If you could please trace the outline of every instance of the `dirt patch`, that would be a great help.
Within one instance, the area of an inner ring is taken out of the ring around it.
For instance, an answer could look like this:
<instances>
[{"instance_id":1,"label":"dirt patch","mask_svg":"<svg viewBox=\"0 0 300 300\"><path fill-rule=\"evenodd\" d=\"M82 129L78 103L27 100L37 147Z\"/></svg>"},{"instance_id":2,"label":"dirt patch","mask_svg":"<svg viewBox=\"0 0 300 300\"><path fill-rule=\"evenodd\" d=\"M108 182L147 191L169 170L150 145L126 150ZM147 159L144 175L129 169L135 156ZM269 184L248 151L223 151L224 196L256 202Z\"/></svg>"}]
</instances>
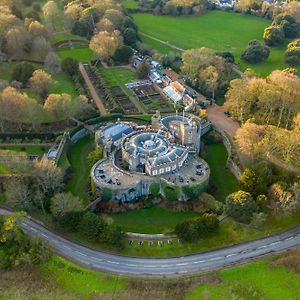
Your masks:
<instances>
[{"instance_id":1,"label":"dirt patch","mask_svg":"<svg viewBox=\"0 0 300 300\"><path fill-rule=\"evenodd\" d=\"M68 267L68 271L71 273L84 273L82 271L76 268L72 267Z\"/></svg>"}]
</instances>

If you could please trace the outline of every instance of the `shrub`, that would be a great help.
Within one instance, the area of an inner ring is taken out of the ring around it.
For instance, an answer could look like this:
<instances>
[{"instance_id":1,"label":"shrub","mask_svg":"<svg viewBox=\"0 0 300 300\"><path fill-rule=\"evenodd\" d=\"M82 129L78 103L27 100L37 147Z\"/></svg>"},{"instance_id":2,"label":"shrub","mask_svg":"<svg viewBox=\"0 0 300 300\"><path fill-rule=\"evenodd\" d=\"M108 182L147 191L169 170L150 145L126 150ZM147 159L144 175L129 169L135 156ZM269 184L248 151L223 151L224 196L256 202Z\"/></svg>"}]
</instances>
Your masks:
<instances>
[{"instance_id":1,"label":"shrub","mask_svg":"<svg viewBox=\"0 0 300 300\"><path fill-rule=\"evenodd\" d=\"M192 200L197 198L201 193L205 191L207 187L207 183L200 183L200 184L184 186L182 188L183 193L187 196L188 199L192 199Z\"/></svg>"},{"instance_id":2,"label":"shrub","mask_svg":"<svg viewBox=\"0 0 300 300\"><path fill-rule=\"evenodd\" d=\"M71 76L74 76L78 74L79 70L78 63L75 59L71 58L66 58L62 60L61 67L63 71Z\"/></svg>"},{"instance_id":3,"label":"shrub","mask_svg":"<svg viewBox=\"0 0 300 300\"><path fill-rule=\"evenodd\" d=\"M245 51L241 54L241 58L246 61L253 64L262 62L267 59L270 53L270 49L262 43L256 40L253 40L249 42L248 46Z\"/></svg>"},{"instance_id":4,"label":"shrub","mask_svg":"<svg viewBox=\"0 0 300 300\"><path fill-rule=\"evenodd\" d=\"M29 79L32 75L35 69L33 65L33 64L26 62L19 62L14 68L12 74L12 80L15 80L23 83L23 85L26 85Z\"/></svg>"},{"instance_id":5,"label":"shrub","mask_svg":"<svg viewBox=\"0 0 300 300\"><path fill-rule=\"evenodd\" d=\"M58 223L60 226L61 227L69 232L73 232L77 231L79 225L85 213L84 211L69 211L71 212L67 212L63 217L58 219Z\"/></svg>"},{"instance_id":6,"label":"shrub","mask_svg":"<svg viewBox=\"0 0 300 300\"><path fill-rule=\"evenodd\" d=\"M258 207L255 201L251 195L250 193L243 191L238 191L227 196L226 201L226 209L225 211L227 215L232 217L234 219L239 222L245 223L249 223L251 221L253 213L257 211Z\"/></svg>"},{"instance_id":7,"label":"shrub","mask_svg":"<svg viewBox=\"0 0 300 300\"><path fill-rule=\"evenodd\" d=\"M102 200L107 202L111 200L112 198L112 192L111 190L107 188L103 188L102 190L101 188L101 196Z\"/></svg>"},{"instance_id":8,"label":"shrub","mask_svg":"<svg viewBox=\"0 0 300 300\"><path fill-rule=\"evenodd\" d=\"M264 32L263 37L267 45L272 46L278 46L282 44L285 38L283 30L281 26L270 26L266 28L265 28Z\"/></svg>"},{"instance_id":9,"label":"shrub","mask_svg":"<svg viewBox=\"0 0 300 300\"><path fill-rule=\"evenodd\" d=\"M187 241L191 242L199 240L201 238L206 236L211 233L216 231L217 230L219 226L219 222L217 218L217 215L213 214L209 214L205 213L200 217L190 220L185 221L176 225L175 230L176 235L181 239Z\"/></svg>"},{"instance_id":10,"label":"shrub","mask_svg":"<svg viewBox=\"0 0 300 300\"><path fill-rule=\"evenodd\" d=\"M177 201L179 197L180 192L180 188L179 187L175 187L169 186L166 185L163 189L164 195L167 200L172 201Z\"/></svg>"},{"instance_id":11,"label":"shrub","mask_svg":"<svg viewBox=\"0 0 300 300\"><path fill-rule=\"evenodd\" d=\"M124 247L125 241L125 234L120 226L112 225L108 226L107 226L101 235L100 240L100 241L105 243L113 247L118 249L122 249Z\"/></svg>"},{"instance_id":12,"label":"shrub","mask_svg":"<svg viewBox=\"0 0 300 300\"><path fill-rule=\"evenodd\" d=\"M160 187L159 183L152 183L150 186L150 193L155 197L157 197L158 196L160 191Z\"/></svg>"},{"instance_id":13,"label":"shrub","mask_svg":"<svg viewBox=\"0 0 300 300\"><path fill-rule=\"evenodd\" d=\"M78 229L81 235L88 240L92 242L96 242L98 240L105 229L107 225L103 218L96 215L90 212L86 212L80 222L78 226Z\"/></svg>"}]
</instances>

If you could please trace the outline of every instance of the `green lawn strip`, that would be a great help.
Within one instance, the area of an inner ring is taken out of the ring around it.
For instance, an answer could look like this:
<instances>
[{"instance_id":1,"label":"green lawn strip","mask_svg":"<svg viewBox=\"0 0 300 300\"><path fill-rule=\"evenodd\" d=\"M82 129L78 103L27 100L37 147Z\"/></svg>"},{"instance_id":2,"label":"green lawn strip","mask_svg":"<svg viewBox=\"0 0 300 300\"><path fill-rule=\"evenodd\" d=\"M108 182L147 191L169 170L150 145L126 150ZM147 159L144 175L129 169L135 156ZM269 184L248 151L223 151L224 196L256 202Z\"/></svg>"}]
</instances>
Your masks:
<instances>
[{"instance_id":1,"label":"green lawn strip","mask_svg":"<svg viewBox=\"0 0 300 300\"><path fill-rule=\"evenodd\" d=\"M75 86L70 77L70 76L64 73L60 73L60 74L53 75L53 78L55 81L54 85L50 92L51 93L60 94L65 93L69 94L73 98L77 96L78 96Z\"/></svg>"},{"instance_id":2,"label":"green lawn strip","mask_svg":"<svg viewBox=\"0 0 300 300\"><path fill-rule=\"evenodd\" d=\"M206 145L206 154L204 158L208 163L210 167L211 173L210 179L213 184L217 189L214 196L220 201L224 201L227 195L233 192L238 190L238 182L234 176L226 167L226 163L228 155L225 146L221 143L218 144Z\"/></svg>"},{"instance_id":3,"label":"green lawn strip","mask_svg":"<svg viewBox=\"0 0 300 300\"><path fill-rule=\"evenodd\" d=\"M198 286L194 288L187 298L188 300L197 299L207 299L211 300L228 299L243 299L247 300L258 299L274 300L289 299L298 299L300 292L300 277L295 273L289 271L285 268L281 267L277 267L271 268L268 266L269 260L264 260L224 270L218 272L223 282L219 284L207 284Z\"/></svg>"},{"instance_id":4,"label":"green lawn strip","mask_svg":"<svg viewBox=\"0 0 300 300\"><path fill-rule=\"evenodd\" d=\"M11 80L13 69L13 64L11 63L2 63L4 62L0 63L0 79L3 80Z\"/></svg>"},{"instance_id":5,"label":"green lawn strip","mask_svg":"<svg viewBox=\"0 0 300 300\"><path fill-rule=\"evenodd\" d=\"M86 39L78 35L76 35L69 33L65 32L67 33L58 33L53 35L50 40L52 44L55 43L66 40L75 39L80 40L84 40L82 41L86 40Z\"/></svg>"},{"instance_id":6,"label":"green lawn strip","mask_svg":"<svg viewBox=\"0 0 300 300\"><path fill-rule=\"evenodd\" d=\"M68 191L81 198L86 205L88 202L87 189L87 185L90 172L86 161L88 153L92 150L93 146L93 141L89 135L76 143L69 151L67 155L70 164L73 170L73 177L68 183L66 187L66 191Z\"/></svg>"},{"instance_id":7,"label":"green lawn strip","mask_svg":"<svg viewBox=\"0 0 300 300\"><path fill-rule=\"evenodd\" d=\"M125 286L124 279L119 277L119 276L107 274L83 268L68 261L58 256L54 256L50 261L41 267L43 274L50 279L55 281L60 286L67 291L68 291L80 294L83 296L107 294L118 292L124 290Z\"/></svg>"},{"instance_id":8,"label":"green lawn strip","mask_svg":"<svg viewBox=\"0 0 300 300\"><path fill-rule=\"evenodd\" d=\"M40 158L43 154L47 153L50 148L51 147L47 145L43 146L32 145L28 146L11 145L13 146L0 146L0 150L9 150L19 152L24 152L30 155L39 155Z\"/></svg>"},{"instance_id":9,"label":"green lawn strip","mask_svg":"<svg viewBox=\"0 0 300 300\"><path fill-rule=\"evenodd\" d=\"M206 47L219 51L230 51L235 55L237 63L239 63L241 54L247 46L248 42L253 39L262 40L263 32L264 28L270 24L270 21L262 18L222 11L212 11L201 16L183 17L157 16L149 14L132 14L141 32L151 35L157 38L171 43L182 48L186 49ZM252 68L260 75L265 76L275 69L282 69L286 67L283 60L286 45L280 47L271 49L270 57L263 64L252 65L241 62L241 69ZM150 42L150 45L157 48L153 41L146 39L145 42ZM160 51L160 46L156 49Z\"/></svg>"},{"instance_id":10,"label":"green lawn strip","mask_svg":"<svg viewBox=\"0 0 300 300\"><path fill-rule=\"evenodd\" d=\"M124 230L129 232L148 233L164 233L168 232L173 231L175 226L179 223L192 218L199 216L200 214L196 212L175 212L167 210L162 208L156 207L152 207L145 209L118 214L108 215L113 218L113 219L116 224L121 225Z\"/></svg>"},{"instance_id":11,"label":"green lawn strip","mask_svg":"<svg viewBox=\"0 0 300 300\"><path fill-rule=\"evenodd\" d=\"M56 52L61 59L68 58L72 58L80 62L87 63L94 59L94 55L91 49L87 46L85 47L77 47L73 49L56 49Z\"/></svg>"},{"instance_id":12,"label":"green lawn strip","mask_svg":"<svg viewBox=\"0 0 300 300\"><path fill-rule=\"evenodd\" d=\"M0 174L9 174L9 170L7 170L1 163L0 165ZM1 192L0 195L0 204L2 199L1 198Z\"/></svg>"},{"instance_id":13,"label":"green lawn strip","mask_svg":"<svg viewBox=\"0 0 300 300\"><path fill-rule=\"evenodd\" d=\"M135 9L139 7L138 1L132 0L123 0L122 3L123 6L128 9Z\"/></svg>"}]
</instances>

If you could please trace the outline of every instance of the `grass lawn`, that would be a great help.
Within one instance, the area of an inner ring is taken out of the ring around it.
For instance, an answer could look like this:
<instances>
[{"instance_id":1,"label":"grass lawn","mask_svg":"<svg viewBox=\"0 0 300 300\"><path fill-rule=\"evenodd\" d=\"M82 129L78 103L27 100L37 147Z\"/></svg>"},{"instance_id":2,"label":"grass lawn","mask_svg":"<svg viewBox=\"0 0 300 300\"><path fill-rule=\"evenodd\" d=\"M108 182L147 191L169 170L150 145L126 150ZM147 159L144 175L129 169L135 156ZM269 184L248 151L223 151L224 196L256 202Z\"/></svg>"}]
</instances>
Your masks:
<instances>
[{"instance_id":1,"label":"grass lawn","mask_svg":"<svg viewBox=\"0 0 300 300\"><path fill-rule=\"evenodd\" d=\"M70 76L64 73L60 73L52 76L55 81L54 85L50 92L50 93L54 93L59 94L65 93L69 94L73 98L78 96L78 94L75 88L75 86L70 77Z\"/></svg>"},{"instance_id":2,"label":"grass lawn","mask_svg":"<svg viewBox=\"0 0 300 300\"><path fill-rule=\"evenodd\" d=\"M133 82L137 80L136 74L132 71L128 69L124 68L114 67L112 68L102 68L101 67L100 72L103 78L111 88L112 87L122 86L127 83Z\"/></svg>"},{"instance_id":3,"label":"grass lawn","mask_svg":"<svg viewBox=\"0 0 300 300\"><path fill-rule=\"evenodd\" d=\"M0 146L0 150L9 150L19 152L24 152L30 155L39 155L40 158L43 154L47 153L50 148L51 147L44 145L46 146L29 145L31 146L17 146L13 145L11 146Z\"/></svg>"},{"instance_id":4,"label":"grass lawn","mask_svg":"<svg viewBox=\"0 0 300 300\"><path fill-rule=\"evenodd\" d=\"M125 213L110 215L113 219L116 224L121 225L124 230L129 232L148 233L165 233L173 231L175 226L179 223L187 219L199 216L198 212L174 212L164 209L157 207L153 207L135 211Z\"/></svg>"},{"instance_id":5,"label":"grass lawn","mask_svg":"<svg viewBox=\"0 0 300 300\"><path fill-rule=\"evenodd\" d=\"M55 43L66 40L73 39L79 39L84 40L86 39L78 35L76 35L69 33L56 33L58 34L54 34L51 38L50 41L52 42L50 43Z\"/></svg>"},{"instance_id":6,"label":"grass lawn","mask_svg":"<svg viewBox=\"0 0 300 300\"><path fill-rule=\"evenodd\" d=\"M151 35L162 40L167 41L185 49L205 47L211 48L217 51L231 51L235 56L238 63L240 60L240 55L246 47L249 41L253 39L262 40L263 31L271 22L262 18L216 10L218 11L212 11L201 16L183 17L157 16L149 14L132 14L141 32ZM241 63L241 68L251 67L259 74L266 76L273 70L278 68L281 69L285 68L283 55L284 55L285 46L275 49L271 49L271 54L267 61L262 64L252 65ZM157 41L150 41L148 37L145 41L155 48L157 45Z\"/></svg>"},{"instance_id":7,"label":"grass lawn","mask_svg":"<svg viewBox=\"0 0 300 300\"><path fill-rule=\"evenodd\" d=\"M61 59L67 58L69 57L74 59L80 62L87 63L85 62L90 62L94 57L93 53L88 46L86 47L80 47L72 49L56 49L56 52Z\"/></svg>"},{"instance_id":8,"label":"grass lawn","mask_svg":"<svg viewBox=\"0 0 300 300\"><path fill-rule=\"evenodd\" d=\"M122 4L125 8L130 9L135 9L139 7L138 2L139 1L131 0L122 0Z\"/></svg>"},{"instance_id":9,"label":"grass lawn","mask_svg":"<svg viewBox=\"0 0 300 300\"><path fill-rule=\"evenodd\" d=\"M55 256L48 263L41 267L42 271L45 275L45 276L58 283L58 285L67 291L82 295L82 297L97 294L98 296L102 294L112 293L122 291L125 287L124 280L119 278L115 275L110 275L103 273L98 272L83 268L68 261L59 257Z\"/></svg>"},{"instance_id":10,"label":"grass lawn","mask_svg":"<svg viewBox=\"0 0 300 300\"><path fill-rule=\"evenodd\" d=\"M88 136L79 141L71 148L67 154L68 159L73 171L73 177L71 181L69 181L66 187L66 191L71 192L82 199L86 205L88 201L87 192L87 185L90 172L86 160L88 153L92 150L93 146L93 140Z\"/></svg>"},{"instance_id":11,"label":"grass lawn","mask_svg":"<svg viewBox=\"0 0 300 300\"><path fill-rule=\"evenodd\" d=\"M158 41L152 39L146 36L142 35L141 35L143 43L146 44L150 45L160 53L167 54L165 53L176 52L176 53L179 52L175 50L175 49L163 44Z\"/></svg>"},{"instance_id":12,"label":"grass lawn","mask_svg":"<svg viewBox=\"0 0 300 300\"><path fill-rule=\"evenodd\" d=\"M211 175L210 179L214 187L218 188L214 194L214 196L220 201L224 201L227 195L233 192L238 190L238 182L234 176L226 167L226 163L228 155L225 146L221 143L216 144L208 145L206 147L206 154L204 158L208 163L210 167L211 171Z\"/></svg>"},{"instance_id":13,"label":"grass lawn","mask_svg":"<svg viewBox=\"0 0 300 300\"><path fill-rule=\"evenodd\" d=\"M200 285L193 289L187 298L188 300L201 299L213 300L226 299L242 299L246 300L261 299L272 300L291 299L298 299L300 294L300 277L296 273L288 271L286 268L280 267L275 267L271 268L268 266L269 260L264 260L228 269L222 270L217 273L222 279L221 283L215 284L208 284Z\"/></svg>"}]
</instances>

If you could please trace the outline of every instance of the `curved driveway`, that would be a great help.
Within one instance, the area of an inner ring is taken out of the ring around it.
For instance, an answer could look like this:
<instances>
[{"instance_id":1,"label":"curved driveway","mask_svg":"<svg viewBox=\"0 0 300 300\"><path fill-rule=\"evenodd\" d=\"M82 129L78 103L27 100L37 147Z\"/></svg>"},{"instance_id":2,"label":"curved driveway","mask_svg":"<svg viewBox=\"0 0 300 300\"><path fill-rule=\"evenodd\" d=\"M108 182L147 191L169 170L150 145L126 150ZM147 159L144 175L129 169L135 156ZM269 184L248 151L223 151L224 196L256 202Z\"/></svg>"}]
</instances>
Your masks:
<instances>
[{"instance_id":1,"label":"curved driveway","mask_svg":"<svg viewBox=\"0 0 300 300\"><path fill-rule=\"evenodd\" d=\"M300 242L300 226L279 234L253 241L203 253L180 257L168 258L144 258L128 257L111 254L90 249L65 239L48 230L42 226L30 220L25 220L22 224L23 229L31 235L47 240L52 246L55 252L74 262L87 267L119 274L154 276L175 276L210 271L252 259L275 252L278 252L299 246ZM0 210L0 214L10 214L10 212L5 210Z\"/></svg>"}]
</instances>

